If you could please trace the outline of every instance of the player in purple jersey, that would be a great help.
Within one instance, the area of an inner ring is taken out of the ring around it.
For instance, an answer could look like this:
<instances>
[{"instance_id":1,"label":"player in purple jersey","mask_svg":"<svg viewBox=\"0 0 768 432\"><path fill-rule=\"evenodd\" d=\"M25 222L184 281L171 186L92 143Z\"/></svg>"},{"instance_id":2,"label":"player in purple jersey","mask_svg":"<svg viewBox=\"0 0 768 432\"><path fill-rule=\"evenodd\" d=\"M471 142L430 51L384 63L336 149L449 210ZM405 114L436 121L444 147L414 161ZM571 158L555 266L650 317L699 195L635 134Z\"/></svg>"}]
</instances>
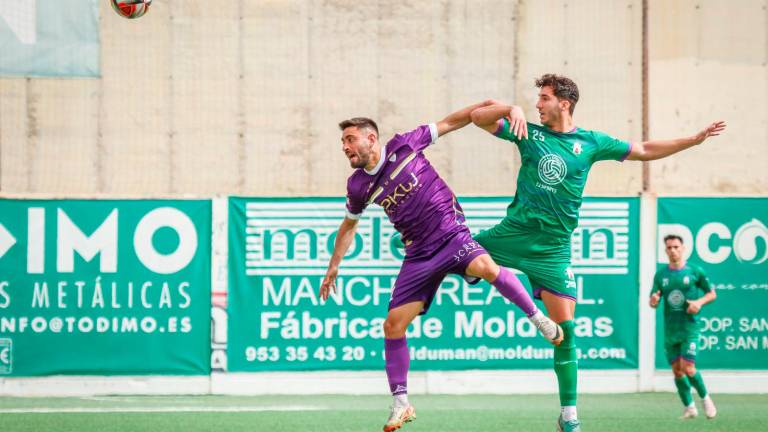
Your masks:
<instances>
[{"instance_id":1,"label":"player in purple jersey","mask_svg":"<svg viewBox=\"0 0 768 432\"><path fill-rule=\"evenodd\" d=\"M473 105L451 114L439 122L421 126L409 132L396 135L383 146L379 141L377 124L368 118L355 118L341 122L339 126L342 131L342 149L355 170L347 182L346 216L340 226L332 255L320 292L322 300L326 300L335 287L338 268L353 240L358 220L366 207L371 204L379 204L402 237L406 254L392 292L388 314L384 324L386 371L394 403L384 428L385 432L393 431L415 418L415 411L407 398L407 375L410 357L405 336L407 327L417 315L426 313L443 278L450 273L486 280L498 289L502 295L522 309L544 337L557 345L562 339L562 330L538 310L519 279L511 271L496 265L484 249L473 240L464 222L463 212L453 193L421 151L441 136L470 124L470 114L474 109L493 103L489 101Z\"/></svg>"}]
</instances>

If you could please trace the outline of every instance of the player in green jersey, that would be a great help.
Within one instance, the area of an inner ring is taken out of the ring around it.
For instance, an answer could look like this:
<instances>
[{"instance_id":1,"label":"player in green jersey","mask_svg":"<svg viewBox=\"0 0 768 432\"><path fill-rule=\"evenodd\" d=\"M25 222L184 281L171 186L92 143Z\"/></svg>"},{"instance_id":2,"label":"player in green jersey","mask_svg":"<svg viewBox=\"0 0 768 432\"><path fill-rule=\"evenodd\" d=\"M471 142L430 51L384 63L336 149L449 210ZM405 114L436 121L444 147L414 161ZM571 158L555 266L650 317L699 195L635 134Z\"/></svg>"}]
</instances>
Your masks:
<instances>
[{"instance_id":1,"label":"player in green jersey","mask_svg":"<svg viewBox=\"0 0 768 432\"><path fill-rule=\"evenodd\" d=\"M631 143L597 132L576 127L572 115L580 94L576 84L566 77L548 74L536 80L536 86L540 89L536 106L542 126L526 123L522 108L498 102L472 111L472 120L478 126L502 139L516 143L522 158L514 201L509 205L506 216L499 224L475 237L499 265L518 269L528 276L536 297L543 301L550 317L564 329L564 340L555 350L554 368L558 379L561 407L557 425L560 431L581 431L576 409L578 360L574 336L574 315L576 303L576 284L570 265L570 237L578 222L578 213L588 173L593 163L603 160L656 160L700 144L709 137L717 135L725 129L725 122L714 122L692 137Z\"/></svg>"},{"instance_id":2,"label":"player in green jersey","mask_svg":"<svg viewBox=\"0 0 768 432\"><path fill-rule=\"evenodd\" d=\"M710 419L716 416L717 410L705 387L701 374L696 370L695 363L699 333L699 323L697 315L703 306L715 300L716 294L703 270L698 266L687 263L684 258L684 249L682 238L676 235L668 235L664 239L666 253L669 258L669 265L659 270L655 275L649 303L655 309L664 298L664 346L666 357L672 368L678 393L685 407L681 419L688 419L696 417L698 413L691 394L691 385L695 388L701 398L706 417Z\"/></svg>"}]
</instances>

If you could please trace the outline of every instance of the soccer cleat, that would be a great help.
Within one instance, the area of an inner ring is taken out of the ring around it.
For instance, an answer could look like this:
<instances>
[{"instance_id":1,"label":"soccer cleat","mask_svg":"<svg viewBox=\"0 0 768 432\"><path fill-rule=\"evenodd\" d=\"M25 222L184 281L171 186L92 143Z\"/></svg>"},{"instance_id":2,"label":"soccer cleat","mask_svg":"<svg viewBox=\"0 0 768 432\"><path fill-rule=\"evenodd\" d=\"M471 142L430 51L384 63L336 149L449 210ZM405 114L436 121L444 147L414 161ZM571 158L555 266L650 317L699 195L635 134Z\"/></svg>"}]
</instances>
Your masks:
<instances>
[{"instance_id":1,"label":"soccer cleat","mask_svg":"<svg viewBox=\"0 0 768 432\"><path fill-rule=\"evenodd\" d=\"M413 421L416 417L415 408L409 404L405 406L400 406L392 405L390 415L383 429L383 432L391 432L401 428L403 424Z\"/></svg>"},{"instance_id":2,"label":"soccer cleat","mask_svg":"<svg viewBox=\"0 0 768 432\"><path fill-rule=\"evenodd\" d=\"M541 335L554 345L557 346L563 341L564 335L562 328L548 317L542 314L539 316L535 316L531 317L531 321L539 331Z\"/></svg>"},{"instance_id":3,"label":"soccer cleat","mask_svg":"<svg viewBox=\"0 0 768 432\"><path fill-rule=\"evenodd\" d=\"M708 396L702 400L702 404L704 409L705 415L707 419L711 419L715 418L717 414L717 410L714 403L711 398Z\"/></svg>"},{"instance_id":4,"label":"soccer cleat","mask_svg":"<svg viewBox=\"0 0 768 432\"><path fill-rule=\"evenodd\" d=\"M580 420L575 420L565 421L561 414L557 421L557 432L581 432L580 425Z\"/></svg>"},{"instance_id":5,"label":"soccer cleat","mask_svg":"<svg viewBox=\"0 0 768 432\"><path fill-rule=\"evenodd\" d=\"M691 405L692 406L687 406L684 410L682 415L678 418L685 420L688 419L692 419L698 416L698 412L695 406Z\"/></svg>"}]
</instances>

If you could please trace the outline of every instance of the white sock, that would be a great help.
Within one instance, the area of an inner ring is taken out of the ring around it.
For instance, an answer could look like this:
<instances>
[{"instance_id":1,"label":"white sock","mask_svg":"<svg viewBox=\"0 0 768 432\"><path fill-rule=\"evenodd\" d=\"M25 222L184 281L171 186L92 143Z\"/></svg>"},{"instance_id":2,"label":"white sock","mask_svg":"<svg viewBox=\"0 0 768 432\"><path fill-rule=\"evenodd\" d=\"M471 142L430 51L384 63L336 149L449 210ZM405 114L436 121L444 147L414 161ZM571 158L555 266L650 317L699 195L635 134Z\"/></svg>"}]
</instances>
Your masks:
<instances>
[{"instance_id":1,"label":"white sock","mask_svg":"<svg viewBox=\"0 0 768 432\"><path fill-rule=\"evenodd\" d=\"M397 394L399 395L394 395L394 402L395 406L397 406L401 407L406 406L409 404L407 394Z\"/></svg>"},{"instance_id":2,"label":"white sock","mask_svg":"<svg viewBox=\"0 0 768 432\"><path fill-rule=\"evenodd\" d=\"M534 314L529 317L529 320L534 323L538 323L539 322L545 318L545 315L539 310L537 310Z\"/></svg>"},{"instance_id":3,"label":"white sock","mask_svg":"<svg viewBox=\"0 0 768 432\"><path fill-rule=\"evenodd\" d=\"M561 409L561 413L563 420L567 421L576 420L577 420L577 411L576 406L562 406Z\"/></svg>"}]
</instances>

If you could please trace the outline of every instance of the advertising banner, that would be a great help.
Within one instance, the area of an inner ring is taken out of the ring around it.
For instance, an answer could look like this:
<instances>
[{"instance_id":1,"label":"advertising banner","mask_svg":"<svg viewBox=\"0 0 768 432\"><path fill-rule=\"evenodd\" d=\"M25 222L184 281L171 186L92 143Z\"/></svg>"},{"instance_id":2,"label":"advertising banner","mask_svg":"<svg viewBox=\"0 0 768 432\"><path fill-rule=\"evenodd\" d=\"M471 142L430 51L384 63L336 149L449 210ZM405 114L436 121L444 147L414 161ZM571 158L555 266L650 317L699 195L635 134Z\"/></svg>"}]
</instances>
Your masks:
<instances>
[{"instance_id":1,"label":"advertising banner","mask_svg":"<svg viewBox=\"0 0 768 432\"><path fill-rule=\"evenodd\" d=\"M181 201L135 200L0 200L0 376L30 376L56 374L130 375L153 374L203 375L210 373L211 241L211 204L209 200Z\"/></svg>"},{"instance_id":2,"label":"advertising banner","mask_svg":"<svg viewBox=\"0 0 768 432\"><path fill-rule=\"evenodd\" d=\"M699 265L707 275L717 294L716 301L703 307L701 314L701 324L696 365L702 368L733 369L768 369L768 227L768 198L658 198L658 210L657 263L659 268L668 265L663 239L669 233L682 237L687 261ZM663 315L660 307L656 321L656 367L668 368L663 349Z\"/></svg>"},{"instance_id":3,"label":"advertising banner","mask_svg":"<svg viewBox=\"0 0 768 432\"><path fill-rule=\"evenodd\" d=\"M344 216L344 200L335 198L229 198L229 271L227 361L229 371L352 369L379 369L384 366L382 325L403 254L397 234L381 208L368 208L359 222L356 238L340 268L336 294L323 304L317 295L334 245L337 229ZM637 366L638 226L639 202L637 198L585 199L580 224L572 238L572 267L578 284L577 333L581 368L633 368ZM413 370L512 369L552 368L553 350L516 306L509 303L485 282L473 286L452 274L444 280L428 313L414 321L408 333ZM511 198L460 198L473 234L500 221Z\"/></svg>"}]
</instances>

